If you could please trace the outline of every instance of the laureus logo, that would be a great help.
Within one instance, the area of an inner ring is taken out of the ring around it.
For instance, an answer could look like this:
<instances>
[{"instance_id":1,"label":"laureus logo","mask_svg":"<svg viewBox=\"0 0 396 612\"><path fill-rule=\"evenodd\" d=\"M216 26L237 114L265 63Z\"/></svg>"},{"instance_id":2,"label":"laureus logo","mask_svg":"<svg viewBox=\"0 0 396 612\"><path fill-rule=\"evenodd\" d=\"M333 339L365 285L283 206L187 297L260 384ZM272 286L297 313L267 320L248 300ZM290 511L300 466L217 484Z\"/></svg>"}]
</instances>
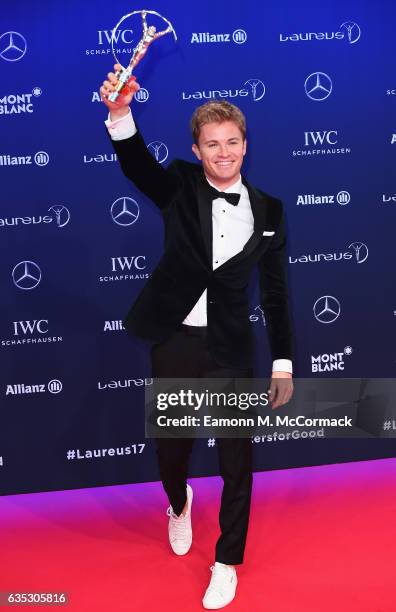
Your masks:
<instances>
[{"instance_id":1,"label":"laureus logo","mask_svg":"<svg viewBox=\"0 0 396 612\"><path fill-rule=\"evenodd\" d=\"M182 100L204 100L224 98L228 98L230 99L240 97L247 97L251 96L254 102L260 101L264 96L266 92L266 88L262 80L256 78L252 78L245 81L242 87L238 88L225 88L217 90L200 90L189 93L184 91L182 93Z\"/></svg>"},{"instance_id":2,"label":"laureus logo","mask_svg":"<svg viewBox=\"0 0 396 612\"><path fill-rule=\"evenodd\" d=\"M253 99L256 102L260 100L264 97L266 90L264 83L261 80L257 79L248 79L244 84L244 85L248 85L250 87Z\"/></svg>"},{"instance_id":3,"label":"laureus logo","mask_svg":"<svg viewBox=\"0 0 396 612\"><path fill-rule=\"evenodd\" d=\"M161 163L165 162L168 157L169 153L166 144L160 141L153 141L148 144L147 147L152 154L155 158L157 162Z\"/></svg>"},{"instance_id":4,"label":"laureus logo","mask_svg":"<svg viewBox=\"0 0 396 612\"><path fill-rule=\"evenodd\" d=\"M361 28L355 21L347 21L342 23L337 31L303 32L296 33L280 34L280 42L292 42L296 43L303 42L321 41L325 42L341 40L345 40L351 45L357 43L361 36Z\"/></svg>"}]
</instances>

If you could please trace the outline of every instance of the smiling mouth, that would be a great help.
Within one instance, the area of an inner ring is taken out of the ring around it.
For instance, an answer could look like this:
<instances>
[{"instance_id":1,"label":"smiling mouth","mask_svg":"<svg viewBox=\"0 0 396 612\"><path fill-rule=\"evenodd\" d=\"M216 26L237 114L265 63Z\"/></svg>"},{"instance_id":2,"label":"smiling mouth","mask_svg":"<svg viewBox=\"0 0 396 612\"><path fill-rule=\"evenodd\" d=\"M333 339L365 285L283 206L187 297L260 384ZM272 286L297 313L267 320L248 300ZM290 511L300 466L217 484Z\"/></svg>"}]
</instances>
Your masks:
<instances>
[{"instance_id":1,"label":"smiling mouth","mask_svg":"<svg viewBox=\"0 0 396 612\"><path fill-rule=\"evenodd\" d=\"M232 161L228 161L224 162L226 161L221 162L223 161L214 162L217 164L215 165L224 166L229 166L235 162Z\"/></svg>"}]
</instances>

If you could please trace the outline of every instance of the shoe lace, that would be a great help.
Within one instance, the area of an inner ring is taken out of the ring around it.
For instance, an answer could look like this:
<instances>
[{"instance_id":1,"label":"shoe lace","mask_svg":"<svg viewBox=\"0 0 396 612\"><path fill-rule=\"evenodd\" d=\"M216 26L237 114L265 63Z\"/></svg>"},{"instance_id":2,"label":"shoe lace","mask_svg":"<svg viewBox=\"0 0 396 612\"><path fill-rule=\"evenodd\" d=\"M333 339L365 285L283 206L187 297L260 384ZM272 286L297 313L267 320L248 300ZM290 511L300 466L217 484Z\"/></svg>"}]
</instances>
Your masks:
<instances>
[{"instance_id":1,"label":"shoe lace","mask_svg":"<svg viewBox=\"0 0 396 612\"><path fill-rule=\"evenodd\" d=\"M225 575L228 575L228 569L213 565L210 568L212 575L210 583L208 590L215 590L223 594L224 584L224 579Z\"/></svg>"},{"instance_id":2,"label":"shoe lace","mask_svg":"<svg viewBox=\"0 0 396 612\"><path fill-rule=\"evenodd\" d=\"M183 539L187 536L185 526L187 517L182 515L178 516L174 513L172 508L170 505L166 512L169 517L170 517L172 526L172 531L176 539Z\"/></svg>"}]
</instances>

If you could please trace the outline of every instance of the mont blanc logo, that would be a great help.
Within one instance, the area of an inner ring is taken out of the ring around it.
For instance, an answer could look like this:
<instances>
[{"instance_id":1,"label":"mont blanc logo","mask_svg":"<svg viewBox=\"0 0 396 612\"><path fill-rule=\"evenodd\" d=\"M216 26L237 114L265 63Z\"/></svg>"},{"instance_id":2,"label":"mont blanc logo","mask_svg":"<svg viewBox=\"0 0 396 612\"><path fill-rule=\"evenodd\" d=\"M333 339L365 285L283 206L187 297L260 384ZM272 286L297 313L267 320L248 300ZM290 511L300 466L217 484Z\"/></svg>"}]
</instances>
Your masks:
<instances>
[{"instance_id":1,"label":"mont blanc logo","mask_svg":"<svg viewBox=\"0 0 396 612\"><path fill-rule=\"evenodd\" d=\"M6 61L11 62L19 61L25 55L27 48L27 44L26 40L23 35L14 31L10 31L5 33L0 36L0 58Z\"/></svg>"},{"instance_id":2,"label":"mont blanc logo","mask_svg":"<svg viewBox=\"0 0 396 612\"><path fill-rule=\"evenodd\" d=\"M30 113L28 114L34 113L34 106L35 98L39 98L42 94L42 89L39 87L34 87L31 92L25 93L14 93L5 95L0 98L0 115L9 115Z\"/></svg>"},{"instance_id":3,"label":"mont blanc logo","mask_svg":"<svg viewBox=\"0 0 396 612\"><path fill-rule=\"evenodd\" d=\"M109 282L145 279L149 277L149 273L145 272L147 268L146 255L134 255L132 256L127 256L111 257L111 273L99 277L99 282Z\"/></svg>"},{"instance_id":4,"label":"mont blanc logo","mask_svg":"<svg viewBox=\"0 0 396 612\"><path fill-rule=\"evenodd\" d=\"M344 144L339 142L339 135L338 130L324 130L322 131L308 131L304 132L303 144L304 148L292 150L292 156L303 157L307 157L327 155L343 155L351 153L351 149Z\"/></svg>"},{"instance_id":5,"label":"mont blanc logo","mask_svg":"<svg viewBox=\"0 0 396 612\"><path fill-rule=\"evenodd\" d=\"M57 379L52 379L46 384L35 384L29 385L21 383L7 385L5 395L13 395L13 396L25 394L29 395L33 394L50 392L52 394L57 394L61 392L63 387L62 382Z\"/></svg>"},{"instance_id":6,"label":"mont blanc logo","mask_svg":"<svg viewBox=\"0 0 396 612\"><path fill-rule=\"evenodd\" d=\"M314 304L313 308L313 312L316 320L321 323L326 324L332 323L337 320L340 315L341 311L341 306L339 300L333 296L328 295L318 298Z\"/></svg>"},{"instance_id":7,"label":"mont blanc logo","mask_svg":"<svg viewBox=\"0 0 396 612\"><path fill-rule=\"evenodd\" d=\"M219 33L215 34L207 32L196 32L192 33L190 42L193 44L224 43L233 42L237 44L244 44L247 40L247 34L245 30L241 29L236 29L232 34L228 33Z\"/></svg>"},{"instance_id":8,"label":"mont blanc logo","mask_svg":"<svg viewBox=\"0 0 396 612\"><path fill-rule=\"evenodd\" d=\"M137 202L133 199L129 197L121 197L114 201L111 207L111 216L113 221L118 225L124 226L128 226L134 224L137 220L139 216L139 207Z\"/></svg>"},{"instance_id":9,"label":"mont blanc logo","mask_svg":"<svg viewBox=\"0 0 396 612\"><path fill-rule=\"evenodd\" d=\"M338 262L341 261L354 261L359 264L364 263L368 257L368 246L361 242L352 242L347 248L351 250L343 251L337 251L326 253L321 253L305 254L298 257L289 257L289 264L302 263Z\"/></svg>"},{"instance_id":10,"label":"mont blanc logo","mask_svg":"<svg viewBox=\"0 0 396 612\"><path fill-rule=\"evenodd\" d=\"M260 79L252 78L244 82L243 87L239 88L234 88L214 90L201 90L189 93L184 91L182 93L182 100L203 100L225 98L230 98L247 97L251 96L254 102L260 101L264 96L266 92L266 88L263 82Z\"/></svg>"},{"instance_id":11,"label":"mont blanc logo","mask_svg":"<svg viewBox=\"0 0 396 612\"><path fill-rule=\"evenodd\" d=\"M70 222L70 213L67 207L62 205L53 205L47 210L52 214L48 215L22 216L16 217L8 217L0 218L0 228L15 227L22 227L27 225L38 226L44 224L52 224L59 228L65 227Z\"/></svg>"},{"instance_id":12,"label":"mont blanc logo","mask_svg":"<svg viewBox=\"0 0 396 612\"><path fill-rule=\"evenodd\" d=\"M305 93L310 99L316 102L323 101L329 97L332 91L333 86L331 78L325 73L321 72L314 72L307 77L304 84Z\"/></svg>"},{"instance_id":13,"label":"mont blanc logo","mask_svg":"<svg viewBox=\"0 0 396 612\"><path fill-rule=\"evenodd\" d=\"M22 166L33 165L34 162L38 166L46 166L49 162L49 155L44 151L39 151L33 155L14 156L9 154L0 154L0 166Z\"/></svg>"},{"instance_id":14,"label":"mont blanc logo","mask_svg":"<svg viewBox=\"0 0 396 612\"><path fill-rule=\"evenodd\" d=\"M150 96L149 92L146 88L142 87L134 94L134 100L135 100L140 103L144 103L147 102Z\"/></svg>"},{"instance_id":15,"label":"mont blanc logo","mask_svg":"<svg viewBox=\"0 0 396 612\"><path fill-rule=\"evenodd\" d=\"M280 42L296 42L327 41L345 40L350 44L354 44L361 38L361 30L359 25L353 21L347 21L340 25L337 31L307 32L284 34L280 34Z\"/></svg>"},{"instance_id":16,"label":"mont blanc logo","mask_svg":"<svg viewBox=\"0 0 396 612\"><path fill-rule=\"evenodd\" d=\"M85 49L85 55L90 56L112 56L111 42L113 36L114 42L114 50L117 56L120 55L129 56L132 54L136 41L136 37L133 29L119 29L115 31L108 29L104 29L102 30L97 30L97 40L96 47L88 49Z\"/></svg>"},{"instance_id":17,"label":"mont blanc logo","mask_svg":"<svg viewBox=\"0 0 396 612\"><path fill-rule=\"evenodd\" d=\"M324 373L336 371L344 371L345 367L345 357L351 355L353 351L352 346L346 346L343 351L330 353L326 353L317 355L311 355L311 369L312 373Z\"/></svg>"},{"instance_id":18,"label":"mont blanc logo","mask_svg":"<svg viewBox=\"0 0 396 612\"><path fill-rule=\"evenodd\" d=\"M29 290L33 289L37 287L41 280L41 271L39 267L35 262L29 261L21 261L13 268L12 273L12 278L15 286L22 290Z\"/></svg>"},{"instance_id":19,"label":"mont blanc logo","mask_svg":"<svg viewBox=\"0 0 396 612\"><path fill-rule=\"evenodd\" d=\"M336 203L342 206L346 205L350 202L351 198L349 191L341 190L336 195L332 194L326 195L305 194L301 194L297 196L296 204L304 206L309 205L335 204Z\"/></svg>"},{"instance_id":20,"label":"mont blanc logo","mask_svg":"<svg viewBox=\"0 0 396 612\"><path fill-rule=\"evenodd\" d=\"M168 157L169 153L166 144L160 141L153 141L148 144L147 147L152 154L155 158L157 162L161 163L165 162Z\"/></svg>"}]
</instances>

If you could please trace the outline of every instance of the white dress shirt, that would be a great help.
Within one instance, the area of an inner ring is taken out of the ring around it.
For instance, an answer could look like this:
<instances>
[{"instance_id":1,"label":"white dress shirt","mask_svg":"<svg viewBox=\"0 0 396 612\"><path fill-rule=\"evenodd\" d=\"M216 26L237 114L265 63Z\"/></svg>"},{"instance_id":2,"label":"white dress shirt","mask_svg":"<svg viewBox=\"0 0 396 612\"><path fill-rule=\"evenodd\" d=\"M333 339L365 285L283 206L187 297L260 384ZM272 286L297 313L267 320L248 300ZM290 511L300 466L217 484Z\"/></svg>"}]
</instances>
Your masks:
<instances>
[{"instance_id":1,"label":"white dress shirt","mask_svg":"<svg viewBox=\"0 0 396 612\"><path fill-rule=\"evenodd\" d=\"M213 257L212 262L213 270L241 251L253 232L254 221L247 189L242 183L241 176L234 184L227 188L223 192L240 193L240 199L237 206L233 206L223 198L214 199L212 205L212 229L213 233L212 246ZM133 136L137 130L130 111L126 116L113 122L107 119L105 123L110 135L113 140L121 140ZM183 322L184 324L194 326L207 326L207 290L205 290ZM292 373L292 362L288 359L275 359L273 363L272 371L280 371ZM210 185L219 191L220 190L207 179Z\"/></svg>"}]
</instances>

